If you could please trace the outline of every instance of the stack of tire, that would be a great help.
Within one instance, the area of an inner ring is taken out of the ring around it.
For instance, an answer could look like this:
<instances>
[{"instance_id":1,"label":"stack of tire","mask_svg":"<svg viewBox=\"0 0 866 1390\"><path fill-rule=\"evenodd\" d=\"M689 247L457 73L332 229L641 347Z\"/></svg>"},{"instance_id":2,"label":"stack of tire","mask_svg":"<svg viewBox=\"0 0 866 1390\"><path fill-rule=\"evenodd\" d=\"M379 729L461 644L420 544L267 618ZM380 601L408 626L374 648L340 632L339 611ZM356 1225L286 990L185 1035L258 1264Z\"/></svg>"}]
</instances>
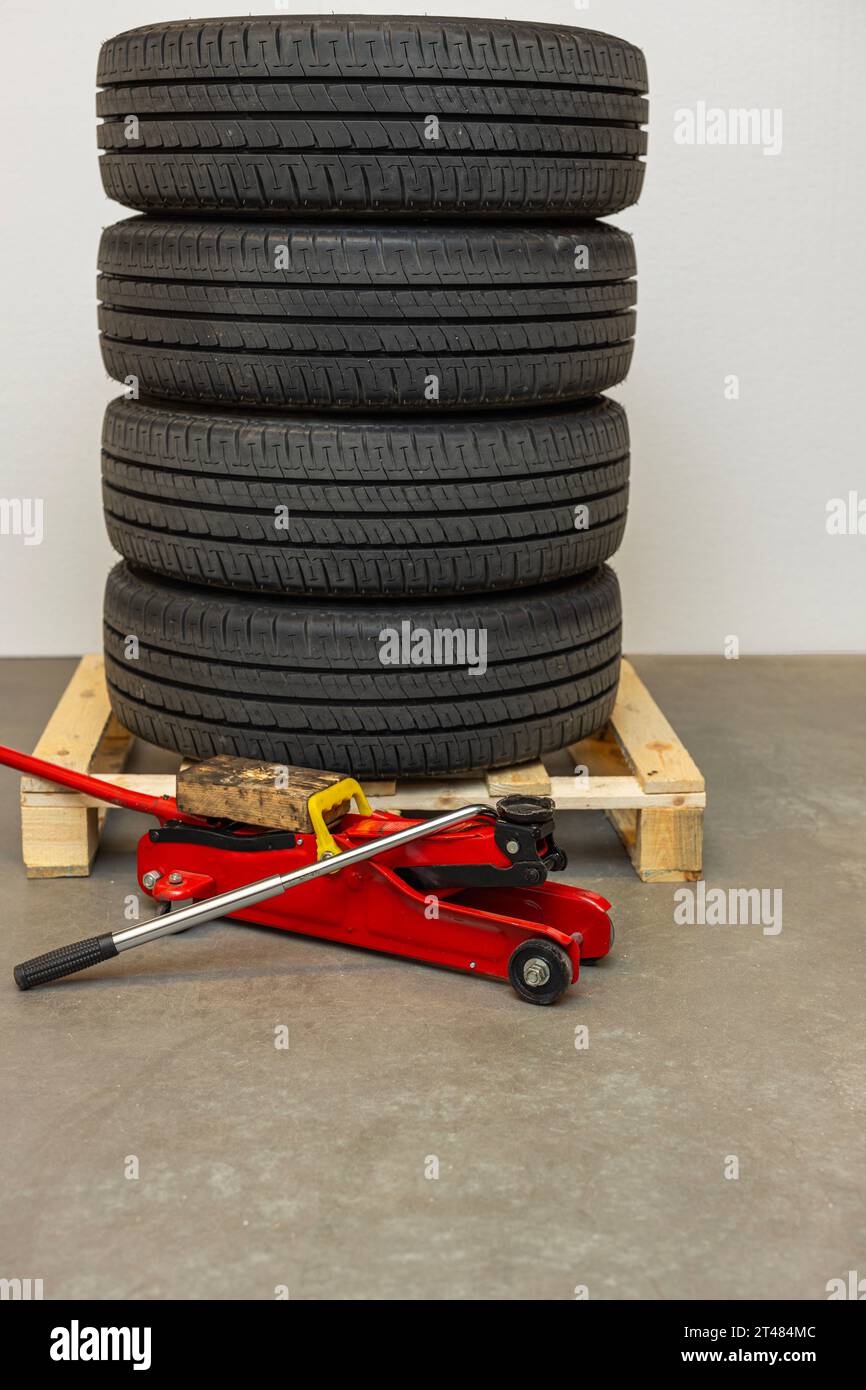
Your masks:
<instances>
[{"instance_id":1,"label":"stack of tire","mask_svg":"<svg viewBox=\"0 0 866 1390\"><path fill-rule=\"evenodd\" d=\"M105 604L106 667L113 708L123 724L148 741L197 757L220 753L369 774L445 774L530 760L596 732L610 716L619 673L621 606L616 577L604 564L621 542L627 510L628 434L623 408L598 394L625 378L632 352L635 261L630 236L595 219L635 201L643 178L646 73L642 53L622 40L582 29L501 21L327 16L185 21L138 28L104 43L98 69L102 180L109 196L141 213L104 231L99 258L100 329L106 370L128 389L106 412L103 440L104 507L110 539L124 559L109 576Z\"/></svg>"}]
</instances>

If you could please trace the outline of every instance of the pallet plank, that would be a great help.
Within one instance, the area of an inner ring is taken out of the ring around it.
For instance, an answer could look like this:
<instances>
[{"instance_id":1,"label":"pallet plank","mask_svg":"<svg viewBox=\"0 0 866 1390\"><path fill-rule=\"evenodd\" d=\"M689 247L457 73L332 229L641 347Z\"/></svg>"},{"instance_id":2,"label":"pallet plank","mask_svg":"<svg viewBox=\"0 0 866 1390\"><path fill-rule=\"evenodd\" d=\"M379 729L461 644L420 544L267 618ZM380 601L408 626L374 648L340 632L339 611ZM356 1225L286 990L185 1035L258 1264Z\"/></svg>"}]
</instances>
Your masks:
<instances>
[{"instance_id":1,"label":"pallet plank","mask_svg":"<svg viewBox=\"0 0 866 1390\"><path fill-rule=\"evenodd\" d=\"M121 769L132 745L132 736L114 719L108 699L102 654L88 654L80 661L34 750L36 756L80 772ZM72 805L67 796L60 800L55 784L26 775L21 777L21 828L22 854L28 878L87 876L96 851L106 809L84 803L80 796ZM39 795L40 804L29 804L30 795Z\"/></svg>"},{"instance_id":2,"label":"pallet plank","mask_svg":"<svg viewBox=\"0 0 866 1390\"><path fill-rule=\"evenodd\" d=\"M628 661L622 660L619 689L611 726L629 765L643 787L648 791L673 792L702 792L705 786L704 780L694 761Z\"/></svg>"},{"instance_id":3,"label":"pallet plank","mask_svg":"<svg viewBox=\"0 0 866 1390\"><path fill-rule=\"evenodd\" d=\"M650 794L644 791L635 777L627 775L610 777L550 777L550 793L560 810L605 810L610 808L641 807L702 808L706 803L705 793ZM380 782L362 784L375 809L394 809L399 806L409 809L451 809L470 802L479 802L492 805L499 795L492 797L485 782L469 778L464 781L409 780L386 785L383 793ZM103 780L115 785L158 796L175 796L176 780L173 774L126 774L106 775ZM59 789L57 793L28 792L24 794L24 804L34 806L49 804L97 806L104 804L78 793Z\"/></svg>"},{"instance_id":4,"label":"pallet plank","mask_svg":"<svg viewBox=\"0 0 866 1390\"><path fill-rule=\"evenodd\" d=\"M373 810L408 811L453 810L469 804L479 804L492 805L494 800L488 792L486 782L467 777L464 781L427 779L405 780L398 779L395 793L385 796L373 794L365 787Z\"/></svg>"},{"instance_id":5,"label":"pallet plank","mask_svg":"<svg viewBox=\"0 0 866 1390\"><path fill-rule=\"evenodd\" d=\"M644 808L664 807L673 809L705 807L706 801L705 793L648 793L640 784L635 776L626 775L555 777L551 778L551 793L559 810L597 809L602 810L621 807Z\"/></svg>"},{"instance_id":6,"label":"pallet plank","mask_svg":"<svg viewBox=\"0 0 866 1390\"><path fill-rule=\"evenodd\" d=\"M103 658L95 653L82 658L42 734L34 751L35 756L81 772L89 771L91 762L107 735L120 729L112 714L105 683ZM39 779L24 775L21 780L25 787L50 785ZM124 730L128 747L133 736Z\"/></svg>"},{"instance_id":7,"label":"pallet plank","mask_svg":"<svg viewBox=\"0 0 866 1390\"><path fill-rule=\"evenodd\" d=\"M56 793L43 792L39 790L22 792L22 808L61 808L92 807L111 809L101 800L60 787ZM142 774L100 775L101 780L116 786L155 796L175 796L176 780L174 774Z\"/></svg>"}]
</instances>

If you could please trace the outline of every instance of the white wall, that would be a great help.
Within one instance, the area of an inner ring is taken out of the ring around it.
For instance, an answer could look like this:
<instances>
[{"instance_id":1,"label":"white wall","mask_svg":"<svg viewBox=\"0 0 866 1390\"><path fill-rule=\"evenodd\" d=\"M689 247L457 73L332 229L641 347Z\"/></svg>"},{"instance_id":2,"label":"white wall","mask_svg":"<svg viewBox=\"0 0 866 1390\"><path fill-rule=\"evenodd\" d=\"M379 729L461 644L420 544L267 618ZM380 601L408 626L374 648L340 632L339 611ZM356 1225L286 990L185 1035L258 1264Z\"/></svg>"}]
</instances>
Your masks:
<instances>
[{"instance_id":1,"label":"white wall","mask_svg":"<svg viewBox=\"0 0 866 1390\"><path fill-rule=\"evenodd\" d=\"M640 297L636 358L628 381L615 393L628 407L633 437L633 488L629 532L615 564L624 586L627 650L718 653L727 634L739 636L741 653L866 649L866 536L829 536L824 526L827 500L857 490L866 499L861 401L864 394L861 315L864 213L862 71L866 21L864 0L589 0L496 0L492 3L399 0L393 12L469 14L587 25L641 44L649 63L651 107L649 168L642 204L615 219L637 236ZM99 646L101 587L112 557L101 522L98 449L102 408L117 390L103 375L95 325L94 265L100 228L128 214L102 196L95 143L94 76L99 43L116 31L171 17L238 13L237 1L181 0L116 0L5 2L0 15L4 60L0 99L0 182L6 207L0 262L5 330L0 341L2 405L1 497L44 497L44 543L26 547L19 536L0 536L0 655L69 654ZM674 113L702 101L711 106L781 108L783 144L776 157L754 147L685 146L674 143ZM271 6L258 0L257 12L310 12L313 4ZM725 400L724 379L739 376L740 400ZM353 1L347 9L381 14L388 6Z\"/></svg>"}]
</instances>

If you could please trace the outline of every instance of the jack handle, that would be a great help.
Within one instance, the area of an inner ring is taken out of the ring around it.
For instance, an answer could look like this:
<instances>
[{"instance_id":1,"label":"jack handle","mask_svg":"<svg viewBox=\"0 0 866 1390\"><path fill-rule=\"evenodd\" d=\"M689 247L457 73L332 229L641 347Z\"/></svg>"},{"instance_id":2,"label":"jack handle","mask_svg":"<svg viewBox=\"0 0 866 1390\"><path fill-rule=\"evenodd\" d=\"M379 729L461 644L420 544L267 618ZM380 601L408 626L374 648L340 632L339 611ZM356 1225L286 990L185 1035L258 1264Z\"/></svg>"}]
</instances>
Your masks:
<instances>
[{"instance_id":1,"label":"jack handle","mask_svg":"<svg viewBox=\"0 0 866 1390\"><path fill-rule=\"evenodd\" d=\"M175 820L187 824L199 826L207 824L206 818L183 812L178 809L175 798L167 796L152 796L125 788L18 751L0 744L0 765L5 765L24 773L64 786L106 803L153 816L162 821Z\"/></svg>"}]
</instances>

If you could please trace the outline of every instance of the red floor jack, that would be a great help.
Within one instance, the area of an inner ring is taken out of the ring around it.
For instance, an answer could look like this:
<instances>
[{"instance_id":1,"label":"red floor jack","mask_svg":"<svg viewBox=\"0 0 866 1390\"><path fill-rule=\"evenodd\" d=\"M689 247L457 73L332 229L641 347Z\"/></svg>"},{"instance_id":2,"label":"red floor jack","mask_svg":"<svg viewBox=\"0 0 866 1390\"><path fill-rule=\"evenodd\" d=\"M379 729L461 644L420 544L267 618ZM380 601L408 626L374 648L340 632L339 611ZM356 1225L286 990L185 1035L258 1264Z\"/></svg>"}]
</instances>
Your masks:
<instances>
[{"instance_id":1,"label":"red floor jack","mask_svg":"<svg viewBox=\"0 0 866 1390\"><path fill-rule=\"evenodd\" d=\"M141 836L136 867L141 888L163 906L162 913L140 924L70 944L15 966L14 978L23 990L82 970L157 938L223 916L509 981L520 997L534 1004L553 1004L578 977L580 961L596 961L608 953L614 939L607 900L591 891L548 882L548 874L566 868L566 855L554 843L554 803L548 798L509 795L492 808L474 804L427 819L409 819L387 812L373 812L357 782L347 778L309 797L308 810L315 834L269 829L182 812L173 797L150 797L0 746L0 763L74 789L104 802L155 816L161 825ZM325 815L345 807L337 823L327 827Z\"/></svg>"}]
</instances>

